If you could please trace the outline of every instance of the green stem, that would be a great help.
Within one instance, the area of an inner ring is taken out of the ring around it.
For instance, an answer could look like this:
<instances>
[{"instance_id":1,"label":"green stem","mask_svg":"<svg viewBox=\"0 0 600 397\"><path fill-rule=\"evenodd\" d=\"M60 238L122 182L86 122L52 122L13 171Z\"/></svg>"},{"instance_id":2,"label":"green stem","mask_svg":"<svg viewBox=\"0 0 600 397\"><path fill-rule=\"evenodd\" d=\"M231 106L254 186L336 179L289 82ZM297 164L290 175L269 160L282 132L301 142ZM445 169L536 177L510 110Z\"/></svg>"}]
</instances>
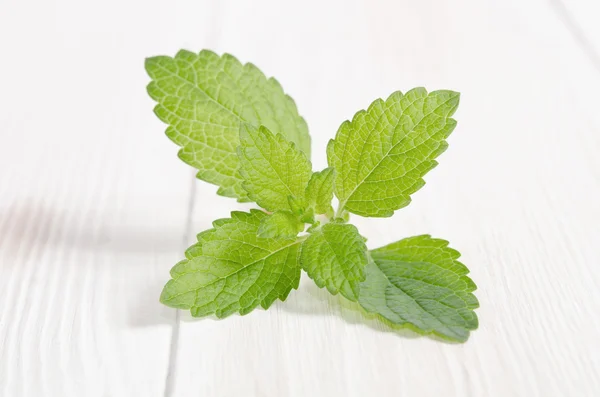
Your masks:
<instances>
[{"instance_id":1,"label":"green stem","mask_svg":"<svg viewBox=\"0 0 600 397\"><path fill-rule=\"evenodd\" d=\"M334 216L334 218L342 218L343 212L346 202L340 202L340 203L336 212Z\"/></svg>"}]
</instances>

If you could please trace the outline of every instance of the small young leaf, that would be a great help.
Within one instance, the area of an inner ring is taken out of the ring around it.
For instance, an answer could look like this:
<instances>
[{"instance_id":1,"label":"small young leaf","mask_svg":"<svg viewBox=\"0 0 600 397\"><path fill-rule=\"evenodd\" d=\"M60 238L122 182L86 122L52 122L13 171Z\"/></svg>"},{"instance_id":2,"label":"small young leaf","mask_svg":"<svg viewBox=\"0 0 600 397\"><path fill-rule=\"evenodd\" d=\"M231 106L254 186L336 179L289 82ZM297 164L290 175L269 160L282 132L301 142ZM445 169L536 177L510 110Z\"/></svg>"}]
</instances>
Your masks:
<instances>
[{"instance_id":1,"label":"small young leaf","mask_svg":"<svg viewBox=\"0 0 600 397\"><path fill-rule=\"evenodd\" d=\"M317 214L333 214L333 210L331 203L333 198L334 182L334 177L335 173L333 168L327 168L322 171L313 173L306 189L306 198L310 207L314 208L314 212Z\"/></svg>"},{"instance_id":2,"label":"small young leaf","mask_svg":"<svg viewBox=\"0 0 600 397\"><path fill-rule=\"evenodd\" d=\"M267 217L263 218L258 229L258 237L263 238L292 238L297 236L304 228L304 224L290 211L278 211Z\"/></svg>"},{"instance_id":3,"label":"small young leaf","mask_svg":"<svg viewBox=\"0 0 600 397\"><path fill-rule=\"evenodd\" d=\"M318 230L321 224L320 221L315 221L311 226L307 228L306 232L308 233L312 233Z\"/></svg>"},{"instance_id":4,"label":"small young leaf","mask_svg":"<svg viewBox=\"0 0 600 397\"><path fill-rule=\"evenodd\" d=\"M305 190L311 174L311 164L306 155L296 148L294 144L288 141L280 134L274 135L264 126L256 128L248 124L243 124L240 129L240 140L241 144L238 150L238 154L241 166L240 173L244 179L243 187L248 193L249 198L268 211L289 210L290 206L288 198L290 195L303 201Z\"/></svg>"},{"instance_id":5,"label":"small young leaf","mask_svg":"<svg viewBox=\"0 0 600 397\"><path fill-rule=\"evenodd\" d=\"M300 244L295 238L279 239L263 239L256 236L260 222L269 215L259 210L253 210L249 213L232 212L230 219L223 219L213 222L214 229L199 234L197 244L189 248L186 254L186 259L178 263L171 271L172 280L167 283L161 295L161 302L171 307L190 309L193 316L199 317L214 314L220 318L236 313L247 314L259 305L266 309L277 299L285 300L292 288L297 289L300 277L300 266L298 262L298 252Z\"/></svg>"},{"instance_id":6,"label":"small young leaf","mask_svg":"<svg viewBox=\"0 0 600 397\"><path fill-rule=\"evenodd\" d=\"M366 268L366 279L360 285L359 303L368 311L378 314L395 324L411 324L425 333L434 333L458 341L467 341L470 331L478 327L478 318L473 310L479 306L478 301L472 293L477 287L468 276L468 269L456 259L461 255L456 251L448 247L448 242L444 240L434 239L427 235L422 235L404 239L384 247L370 251L372 260Z\"/></svg>"},{"instance_id":7,"label":"small young leaf","mask_svg":"<svg viewBox=\"0 0 600 397\"><path fill-rule=\"evenodd\" d=\"M392 216L395 210L402 208L410 203L410 196L424 185L423 176L438 164L435 160L447 147L446 139L456 126L456 121L451 118L459 103L459 94L451 91L435 91L428 94L424 88L417 88L405 93L395 92L385 101L379 99L373 102L366 111L357 112L352 121L346 121L340 126L335 139L330 141L327 150L329 166L336 168L335 191L340 201L340 207L361 216L382 217Z\"/></svg>"},{"instance_id":8,"label":"small young leaf","mask_svg":"<svg viewBox=\"0 0 600 397\"><path fill-rule=\"evenodd\" d=\"M367 263L367 250L363 239L354 225L337 223L327 223L319 230L315 230L302 244L300 256L300 262L303 268L320 288L326 287L330 293L335 294L339 292L349 300L356 301L359 295L359 283L365 279L365 273L364 269Z\"/></svg>"},{"instance_id":9,"label":"small young leaf","mask_svg":"<svg viewBox=\"0 0 600 397\"><path fill-rule=\"evenodd\" d=\"M293 196L288 196L288 202L292 212L298 217L302 223L307 223L314 224L315 220L314 217L315 213L313 208L308 206L307 201L304 197L299 199Z\"/></svg>"},{"instance_id":10,"label":"small young leaf","mask_svg":"<svg viewBox=\"0 0 600 397\"><path fill-rule=\"evenodd\" d=\"M298 198L290 195L289 197L288 195L288 203L291 210L295 215L301 216L305 211L307 205L306 204L305 200L302 198Z\"/></svg>"},{"instance_id":11,"label":"small young leaf","mask_svg":"<svg viewBox=\"0 0 600 397\"><path fill-rule=\"evenodd\" d=\"M220 186L218 193L225 196L238 198L246 202L246 193L241 186L241 178L238 173L239 163L236 152L239 141L239 123L250 123L256 127L263 125L275 133L281 133L289 140L296 143L306 155L310 157L310 139L305 121L299 116L293 100L285 94L277 81L272 78L267 79L259 69L250 63L242 64L234 57L228 54L221 56L205 49L198 54L183 50L174 57L158 56L146 59L145 67L152 80L148 86L148 93L158 103L154 111L160 119L169 125L166 131L168 137L181 147L179 157L185 162L198 169L198 178Z\"/></svg>"}]
</instances>

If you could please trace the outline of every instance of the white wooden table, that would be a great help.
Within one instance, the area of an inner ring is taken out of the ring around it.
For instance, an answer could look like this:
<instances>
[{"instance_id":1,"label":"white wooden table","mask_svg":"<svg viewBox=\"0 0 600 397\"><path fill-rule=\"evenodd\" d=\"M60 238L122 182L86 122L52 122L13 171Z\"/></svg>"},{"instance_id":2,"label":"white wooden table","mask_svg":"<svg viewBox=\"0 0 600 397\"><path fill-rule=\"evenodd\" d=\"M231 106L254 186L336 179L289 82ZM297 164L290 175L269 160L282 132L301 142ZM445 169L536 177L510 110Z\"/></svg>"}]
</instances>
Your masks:
<instances>
[{"instance_id":1,"label":"white wooden table","mask_svg":"<svg viewBox=\"0 0 600 397\"><path fill-rule=\"evenodd\" d=\"M600 396L600 32L600 5L596 0L320 1L158 1L2 0L0 14L0 397L260 396ZM354 219L373 247L413 234L428 233L452 241L478 285L480 327L463 346L390 330L305 280L286 302L241 318L195 320L157 303L170 268L211 220L248 206L214 195L216 188L194 179L194 171L176 158L176 148L164 135L164 126L152 113L153 103L145 91L144 57L160 54L174 55L178 49L227 51L277 77L307 120L313 137L313 161L317 169L326 165L324 147L342 122L376 98L417 86L455 89L462 93L457 129L450 138L450 147L410 206L388 219Z\"/></svg>"}]
</instances>

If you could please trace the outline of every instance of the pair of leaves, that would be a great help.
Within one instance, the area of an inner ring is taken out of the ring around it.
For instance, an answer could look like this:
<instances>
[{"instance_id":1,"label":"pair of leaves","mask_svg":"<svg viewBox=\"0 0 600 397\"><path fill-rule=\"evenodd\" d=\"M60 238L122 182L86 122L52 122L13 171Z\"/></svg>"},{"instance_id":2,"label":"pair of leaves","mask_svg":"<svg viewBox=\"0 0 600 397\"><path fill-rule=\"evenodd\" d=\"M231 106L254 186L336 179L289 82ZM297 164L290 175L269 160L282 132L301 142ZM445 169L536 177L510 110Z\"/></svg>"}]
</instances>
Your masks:
<instances>
[{"instance_id":1,"label":"pair of leaves","mask_svg":"<svg viewBox=\"0 0 600 397\"><path fill-rule=\"evenodd\" d=\"M198 178L219 186L218 194L248 202L247 192L241 187L242 179L239 173L239 161L236 151L239 144L239 129L241 123L247 123L256 127L263 125L275 134L281 134L294 143L308 156L310 155L310 139L306 122L298 114L294 101L284 93L278 82L272 78L267 79L261 71L250 63L243 65L234 57L228 54L221 57L211 51L203 50L198 54L183 50L177 53L175 57L159 56L146 59L146 69L152 80L148 87L148 93L158 103L155 108L156 115L169 126L166 132L167 136L181 147L178 157L198 170Z\"/></svg>"},{"instance_id":2,"label":"pair of leaves","mask_svg":"<svg viewBox=\"0 0 600 397\"><path fill-rule=\"evenodd\" d=\"M419 87L404 94L396 92L386 100L377 100L350 121L345 121L327 147L328 169L313 173L310 161L310 140L305 122L298 114L294 103L273 78L268 79L252 64L243 65L230 55L219 56L209 51L198 54L181 51L174 57L155 57L147 60L146 67L152 79L147 91L158 102L155 113L169 125L167 135L181 147L179 157L199 170L197 177L219 186L218 194L256 203L272 214L254 210L249 213L233 212L231 218L214 221L212 229L198 235L198 243L186 250L186 259L175 266L161 296L161 301L169 306L191 310L193 316L245 314L260 305L266 309L277 299L285 300L292 288L298 288L301 267L321 287L350 300L396 324L410 324L427 333L433 332L455 340L465 341L470 331L478 326L473 310L478 304L472 293L476 286L466 275L468 270L457 260L459 253L447 247L447 242L426 236L408 238L369 252L364 239L353 225L347 224L347 211L362 216L386 217L410 203L410 195L424 185L423 176L438 163L434 159L448 147L445 140L457 124L451 117L458 105L459 95L451 91L430 92ZM341 204L335 217L331 203L334 192ZM325 224L319 224L315 214L325 214ZM296 236L309 224L308 235Z\"/></svg>"},{"instance_id":3,"label":"pair of leaves","mask_svg":"<svg viewBox=\"0 0 600 397\"><path fill-rule=\"evenodd\" d=\"M366 311L375 313L395 324L411 324L423 333L436 333L452 340L467 341L470 331L478 327L478 320L473 310L478 307L478 301L472 293L477 287L468 276L468 269L458 261L459 253L448 247L448 242L425 235L413 237L367 252L364 241L353 225L332 223L324 226L321 232L313 234L302 245L300 261L306 271L319 287L326 287L333 294L339 292L350 301L357 301Z\"/></svg>"}]
</instances>

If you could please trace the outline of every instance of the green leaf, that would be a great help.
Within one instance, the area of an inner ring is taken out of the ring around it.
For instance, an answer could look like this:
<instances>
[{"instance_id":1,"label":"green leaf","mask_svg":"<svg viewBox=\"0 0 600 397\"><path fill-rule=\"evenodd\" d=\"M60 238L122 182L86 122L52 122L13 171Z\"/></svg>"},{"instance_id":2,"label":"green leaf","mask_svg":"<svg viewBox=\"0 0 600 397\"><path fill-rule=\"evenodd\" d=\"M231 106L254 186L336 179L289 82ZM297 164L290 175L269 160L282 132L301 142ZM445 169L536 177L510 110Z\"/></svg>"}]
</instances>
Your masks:
<instances>
[{"instance_id":1,"label":"green leaf","mask_svg":"<svg viewBox=\"0 0 600 397\"><path fill-rule=\"evenodd\" d=\"M373 102L366 111L359 111L351 121L346 121L340 126L335 139L330 141L327 149L329 166L336 168L335 191L340 201L340 207L361 216L382 217L392 216L394 211L410 204L410 196L425 184L423 176L438 164L435 160L447 147L446 139L456 126L456 121L450 117L459 105L459 93L448 91L435 91L428 94L424 88L416 88L404 94L395 91L386 101L379 99Z\"/></svg>"},{"instance_id":2,"label":"green leaf","mask_svg":"<svg viewBox=\"0 0 600 397\"><path fill-rule=\"evenodd\" d=\"M297 236L304 228L304 224L290 211L278 211L267 217L263 218L258 229L258 237L263 238L292 238Z\"/></svg>"},{"instance_id":3,"label":"green leaf","mask_svg":"<svg viewBox=\"0 0 600 397\"><path fill-rule=\"evenodd\" d=\"M448 241L431 238L428 234L404 239L390 245L370 251L372 260L366 268L366 280L360 284L359 302L367 311L378 314L395 324L410 324L425 333L434 333L458 341L467 341L470 331L478 328L478 318L473 310L479 306L478 301L472 293L477 287L467 275L469 270L457 260L460 254L456 251L448 247Z\"/></svg>"},{"instance_id":4,"label":"green leaf","mask_svg":"<svg viewBox=\"0 0 600 397\"><path fill-rule=\"evenodd\" d=\"M300 241L294 238L280 239L264 239L256 236L260 224L268 215L260 210L253 210L249 213L231 212L231 218L218 220L213 223L214 228L199 234L197 243L186 251L186 259L178 263L171 271L172 279L164 287L160 300L168 306L191 310L192 315L198 317L214 314L220 318L239 312L243 315L248 313L259 305L266 309L277 299L285 300L292 288L297 289L300 277L300 266L298 260Z\"/></svg>"},{"instance_id":5,"label":"green leaf","mask_svg":"<svg viewBox=\"0 0 600 397\"><path fill-rule=\"evenodd\" d=\"M334 177L335 173L333 168L327 168L322 171L313 173L306 189L306 198L310 207L313 208L316 214L333 214L333 210L331 203L333 199L334 181Z\"/></svg>"},{"instance_id":6,"label":"green leaf","mask_svg":"<svg viewBox=\"0 0 600 397\"><path fill-rule=\"evenodd\" d=\"M290 210L289 195L303 200L305 190L311 174L311 164L304 153L297 149L295 145L287 140L280 134L274 135L264 126L256 128L248 124L243 124L240 129L240 144L238 151L241 166L240 172L244 180L243 187L248 193L249 198L268 211Z\"/></svg>"},{"instance_id":7,"label":"green leaf","mask_svg":"<svg viewBox=\"0 0 600 397\"><path fill-rule=\"evenodd\" d=\"M300 256L300 262L303 268L320 288L326 287L330 293L335 294L339 292L348 299L356 301L359 295L359 283L365 279L365 267L367 263L367 250L363 239L354 225L338 223L328 223L312 233L302 245Z\"/></svg>"},{"instance_id":8,"label":"green leaf","mask_svg":"<svg viewBox=\"0 0 600 397\"><path fill-rule=\"evenodd\" d=\"M288 203L290 208L293 213L299 216L300 216L305 213L306 206L307 206L305 201L304 198L297 198L293 196L289 195L291 196L288 196Z\"/></svg>"},{"instance_id":9,"label":"green leaf","mask_svg":"<svg viewBox=\"0 0 600 397\"><path fill-rule=\"evenodd\" d=\"M149 95L157 102L155 112L160 119L169 125L166 131L169 138L182 148L178 154L181 159L199 170L197 177L219 186L218 194L246 201L246 193L241 186L241 178L238 172L239 164L236 149L239 144L239 128L241 123L249 123L256 127L263 125L275 133L280 133L295 144L310 157L310 139L305 121L299 116L294 101L284 93L278 82L272 78L267 79L259 69L249 63L243 65L235 58L228 54L221 56L205 49L198 54L182 50L175 57L159 56L146 59L145 67L152 80L148 86Z\"/></svg>"}]
</instances>

